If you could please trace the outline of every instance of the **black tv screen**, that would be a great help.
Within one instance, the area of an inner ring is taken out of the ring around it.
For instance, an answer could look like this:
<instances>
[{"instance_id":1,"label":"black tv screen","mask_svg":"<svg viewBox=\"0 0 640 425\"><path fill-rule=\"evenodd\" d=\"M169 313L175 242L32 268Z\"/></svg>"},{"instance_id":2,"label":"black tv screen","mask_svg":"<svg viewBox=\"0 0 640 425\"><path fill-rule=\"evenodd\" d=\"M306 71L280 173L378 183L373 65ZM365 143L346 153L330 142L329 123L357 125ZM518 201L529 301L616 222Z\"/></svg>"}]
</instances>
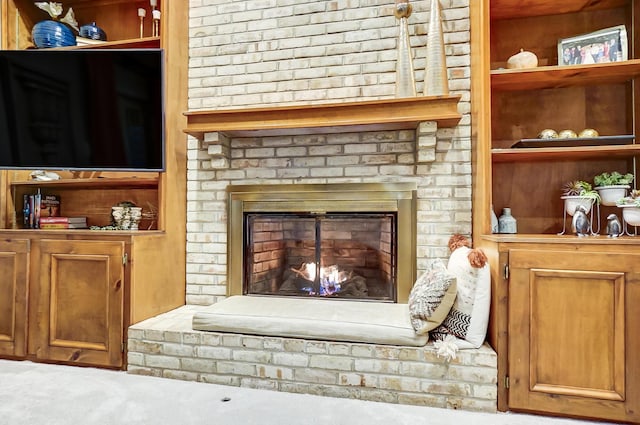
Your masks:
<instances>
[{"instance_id":1,"label":"black tv screen","mask_svg":"<svg viewBox=\"0 0 640 425\"><path fill-rule=\"evenodd\" d=\"M55 50L44 49L40 50L0 50L0 168L10 169L160 171L164 170L163 53L161 49L99 49Z\"/></svg>"}]
</instances>

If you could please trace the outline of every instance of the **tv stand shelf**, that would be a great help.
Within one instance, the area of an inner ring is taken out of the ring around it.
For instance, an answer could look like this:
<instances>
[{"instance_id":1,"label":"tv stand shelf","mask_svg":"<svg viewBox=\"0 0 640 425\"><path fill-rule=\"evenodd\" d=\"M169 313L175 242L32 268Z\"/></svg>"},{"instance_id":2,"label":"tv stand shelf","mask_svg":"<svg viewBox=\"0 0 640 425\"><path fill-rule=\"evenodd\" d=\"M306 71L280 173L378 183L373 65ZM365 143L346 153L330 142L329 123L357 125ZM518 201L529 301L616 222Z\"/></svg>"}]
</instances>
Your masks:
<instances>
[{"instance_id":1,"label":"tv stand shelf","mask_svg":"<svg viewBox=\"0 0 640 425\"><path fill-rule=\"evenodd\" d=\"M39 181L35 180L23 181L13 181L9 184L13 187L22 186L31 186L52 188L56 187L67 188L107 188L122 187L133 188L137 187L142 188L152 188L158 185L159 178L143 178L130 177L126 178L83 178L63 179L47 181Z\"/></svg>"}]
</instances>

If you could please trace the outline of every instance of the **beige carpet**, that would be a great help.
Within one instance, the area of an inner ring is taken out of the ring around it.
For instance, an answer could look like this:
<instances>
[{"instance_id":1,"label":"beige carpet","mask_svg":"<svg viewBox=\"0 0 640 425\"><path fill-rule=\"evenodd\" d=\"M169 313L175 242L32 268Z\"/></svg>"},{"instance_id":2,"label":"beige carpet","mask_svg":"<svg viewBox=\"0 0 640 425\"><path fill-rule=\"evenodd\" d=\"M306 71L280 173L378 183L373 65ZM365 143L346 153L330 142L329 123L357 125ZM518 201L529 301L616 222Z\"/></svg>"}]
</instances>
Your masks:
<instances>
[{"instance_id":1,"label":"beige carpet","mask_svg":"<svg viewBox=\"0 0 640 425\"><path fill-rule=\"evenodd\" d=\"M585 425L591 422L508 413L488 414L412 406L407 406L297 394L291 394L132 375L124 372L36 363L25 361L0 360L0 425L90 425L169 424L173 425L210 424L310 425L317 424L344 425L420 425L459 425Z\"/></svg>"}]
</instances>

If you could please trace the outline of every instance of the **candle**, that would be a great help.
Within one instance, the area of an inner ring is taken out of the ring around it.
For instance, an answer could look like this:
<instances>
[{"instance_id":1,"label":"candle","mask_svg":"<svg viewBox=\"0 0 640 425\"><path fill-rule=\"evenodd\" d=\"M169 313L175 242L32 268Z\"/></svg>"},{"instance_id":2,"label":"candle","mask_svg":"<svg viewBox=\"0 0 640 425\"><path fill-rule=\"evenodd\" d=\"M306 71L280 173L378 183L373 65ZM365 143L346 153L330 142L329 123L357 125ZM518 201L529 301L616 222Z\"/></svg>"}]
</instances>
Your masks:
<instances>
[{"instance_id":1,"label":"candle","mask_svg":"<svg viewBox=\"0 0 640 425\"><path fill-rule=\"evenodd\" d=\"M142 18L144 18L146 15L146 10L143 8L138 8L138 16Z\"/></svg>"}]
</instances>

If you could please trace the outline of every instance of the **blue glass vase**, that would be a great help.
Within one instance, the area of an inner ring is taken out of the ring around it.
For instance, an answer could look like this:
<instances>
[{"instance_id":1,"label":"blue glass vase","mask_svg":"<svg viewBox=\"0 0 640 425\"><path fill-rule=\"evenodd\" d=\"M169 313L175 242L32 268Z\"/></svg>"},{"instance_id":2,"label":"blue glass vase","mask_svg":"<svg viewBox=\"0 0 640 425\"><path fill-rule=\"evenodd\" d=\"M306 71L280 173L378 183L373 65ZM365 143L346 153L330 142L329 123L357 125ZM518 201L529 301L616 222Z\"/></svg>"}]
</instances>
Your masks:
<instances>
[{"instance_id":1,"label":"blue glass vase","mask_svg":"<svg viewBox=\"0 0 640 425\"><path fill-rule=\"evenodd\" d=\"M76 37L69 27L62 23L51 20L45 20L35 24L32 30L32 38L34 43L37 48L48 48L55 47L76 46Z\"/></svg>"}]
</instances>

